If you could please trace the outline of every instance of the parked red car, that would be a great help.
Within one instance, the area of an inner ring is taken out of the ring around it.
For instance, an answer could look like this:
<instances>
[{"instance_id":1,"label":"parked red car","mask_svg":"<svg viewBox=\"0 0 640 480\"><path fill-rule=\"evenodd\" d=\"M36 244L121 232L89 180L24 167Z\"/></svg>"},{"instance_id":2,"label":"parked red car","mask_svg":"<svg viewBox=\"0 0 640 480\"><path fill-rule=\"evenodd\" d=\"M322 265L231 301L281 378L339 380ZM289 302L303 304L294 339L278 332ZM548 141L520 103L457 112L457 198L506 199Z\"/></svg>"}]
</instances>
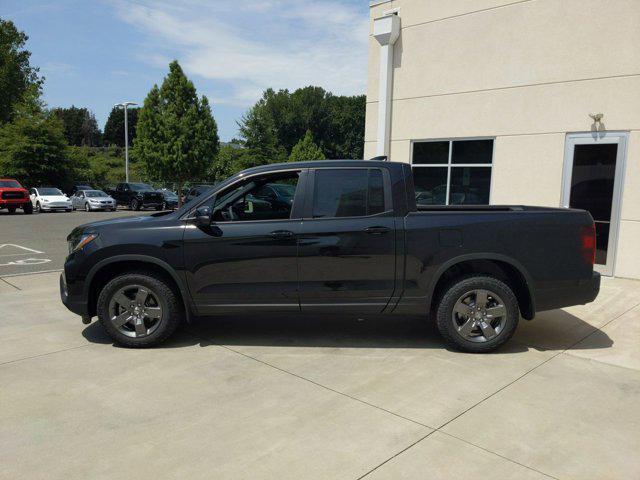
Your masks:
<instances>
[{"instance_id":1,"label":"parked red car","mask_svg":"<svg viewBox=\"0 0 640 480\"><path fill-rule=\"evenodd\" d=\"M8 209L9 213L14 213L17 208L21 208L25 214L31 214L33 211L33 206L30 200L28 192L17 180L13 179L0 178L0 209Z\"/></svg>"}]
</instances>

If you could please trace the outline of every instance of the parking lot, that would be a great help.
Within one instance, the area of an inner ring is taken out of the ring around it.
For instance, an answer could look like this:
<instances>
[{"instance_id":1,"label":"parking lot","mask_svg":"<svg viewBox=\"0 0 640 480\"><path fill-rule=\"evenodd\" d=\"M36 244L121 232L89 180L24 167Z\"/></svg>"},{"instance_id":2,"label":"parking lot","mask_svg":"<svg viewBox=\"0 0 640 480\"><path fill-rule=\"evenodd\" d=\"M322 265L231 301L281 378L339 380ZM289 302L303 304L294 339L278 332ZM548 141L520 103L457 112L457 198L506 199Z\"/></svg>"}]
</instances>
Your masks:
<instances>
[{"instance_id":1,"label":"parking lot","mask_svg":"<svg viewBox=\"0 0 640 480\"><path fill-rule=\"evenodd\" d=\"M62 269L68 250L66 238L73 228L82 224L109 218L136 215L144 215L152 213L151 211L133 211L121 209L115 212L105 212L101 211L91 212L80 211L68 212L58 212L24 215L20 210L15 214L11 215L5 210L0 210L0 276L13 275Z\"/></svg>"},{"instance_id":2,"label":"parking lot","mask_svg":"<svg viewBox=\"0 0 640 480\"><path fill-rule=\"evenodd\" d=\"M86 326L61 305L58 294L58 271L66 254L65 236L74 226L93 220L139 212L0 215L0 280L0 303L3 314L0 324L0 478L107 478L396 479L400 478L623 479L640 478L640 281L604 279L600 296L594 304L542 313L532 322L522 321L512 342L495 354L475 355L448 351L435 331L419 319L289 318L212 318L184 326L172 340L153 350L130 350L114 347L96 322ZM24 258L47 259L44 263L19 263Z\"/></svg>"}]
</instances>

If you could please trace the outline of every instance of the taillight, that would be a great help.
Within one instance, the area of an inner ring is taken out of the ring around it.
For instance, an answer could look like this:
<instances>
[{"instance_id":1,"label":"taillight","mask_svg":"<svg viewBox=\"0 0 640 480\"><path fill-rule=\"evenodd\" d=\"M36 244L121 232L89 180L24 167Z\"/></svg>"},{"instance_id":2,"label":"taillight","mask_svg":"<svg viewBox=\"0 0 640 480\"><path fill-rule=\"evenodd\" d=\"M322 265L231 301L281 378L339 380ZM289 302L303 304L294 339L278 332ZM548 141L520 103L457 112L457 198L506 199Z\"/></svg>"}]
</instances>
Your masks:
<instances>
[{"instance_id":1,"label":"taillight","mask_svg":"<svg viewBox=\"0 0 640 480\"><path fill-rule=\"evenodd\" d=\"M595 265L596 245L596 237L595 224L588 226L582 227L580 232L581 248L581 253L584 260L591 265Z\"/></svg>"}]
</instances>

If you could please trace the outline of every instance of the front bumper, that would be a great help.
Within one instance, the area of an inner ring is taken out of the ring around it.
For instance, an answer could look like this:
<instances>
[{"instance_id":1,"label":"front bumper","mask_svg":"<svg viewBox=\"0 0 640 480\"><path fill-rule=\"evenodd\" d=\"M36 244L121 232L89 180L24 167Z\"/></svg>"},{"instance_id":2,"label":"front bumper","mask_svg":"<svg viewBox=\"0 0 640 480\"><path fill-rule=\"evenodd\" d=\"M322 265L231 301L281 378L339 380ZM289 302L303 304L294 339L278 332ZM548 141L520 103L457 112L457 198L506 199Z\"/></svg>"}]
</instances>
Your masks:
<instances>
[{"instance_id":1,"label":"front bumper","mask_svg":"<svg viewBox=\"0 0 640 480\"><path fill-rule=\"evenodd\" d=\"M22 198L24 199L0 199L0 208L6 208L10 206L18 207L19 208L31 201L27 198Z\"/></svg>"},{"instance_id":2,"label":"front bumper","mask_svg":"<svg viewBox=\"0 0 640 480\"><path fill-rule=\"evenodd\" d=\"M40 206L41 210L46 211L68 211L72 210L72 206L71 204L65 205L57 205L41 204Z\"/></svg>"},{"instance_id":3,"label":"front bumper","mask_svg":"<svg viewBox=\"0 0 640 480\"><path fill-rule=\"evenodd\" d=\"M84 316L88 316L88 305L85 297L77 295L70 295L66 280L65 272L63 272L60 277L59 283L60 285L60 295L62 303L72 312L84 317Z\"/></svg>"}]
</instances>

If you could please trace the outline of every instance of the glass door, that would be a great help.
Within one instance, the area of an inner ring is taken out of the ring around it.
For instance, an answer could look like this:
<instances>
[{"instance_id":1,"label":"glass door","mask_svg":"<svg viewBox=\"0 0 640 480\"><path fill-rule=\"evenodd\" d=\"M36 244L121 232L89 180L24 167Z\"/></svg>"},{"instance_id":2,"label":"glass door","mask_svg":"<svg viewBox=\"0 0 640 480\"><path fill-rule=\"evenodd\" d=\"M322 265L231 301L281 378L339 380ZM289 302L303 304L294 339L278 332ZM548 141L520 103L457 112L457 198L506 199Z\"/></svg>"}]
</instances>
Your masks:
<instances>
[{"instance_id":1,"label":"glass door","mask_svg":"<svg viewBox=\"0 0 640 480\"><path fill-rule=\"evenodd\" d=\"M594 219L596 231L596 269L605 275L613 275L613 271L620 210L620 203L626 146L626 133L594 132L586 134L569 134L566 141L562 206L570 208L577 208L589 211Z\"/></svg>"}]
</instances>

